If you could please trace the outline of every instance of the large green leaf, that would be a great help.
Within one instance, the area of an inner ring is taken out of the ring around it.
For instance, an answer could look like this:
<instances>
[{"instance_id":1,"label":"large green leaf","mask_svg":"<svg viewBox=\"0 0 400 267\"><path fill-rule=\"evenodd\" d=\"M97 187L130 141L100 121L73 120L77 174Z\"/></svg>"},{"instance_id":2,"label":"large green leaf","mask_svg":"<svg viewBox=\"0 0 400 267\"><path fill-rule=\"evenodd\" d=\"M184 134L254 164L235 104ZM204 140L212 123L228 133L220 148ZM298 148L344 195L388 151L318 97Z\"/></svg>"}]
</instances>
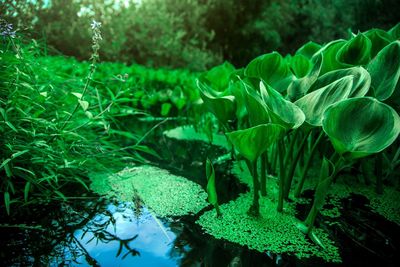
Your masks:
<instances>
[{"instance_id":1,"label":"large green leaf","mask_svg":"<svg viewBox=\"0 0 400 267\"><path fill-rule=\"evenodd\" d=\"M371 53L372 45L371 40L362 33L360 33L348 41L338 50L337 55L337 61L343 64L348 66L361 65L367 65L371 58Z\"/></svg>"},{"instance_id":2,"label":"large green leaf","mask_svg":"<svg viewBox=\"0 0 400 267\"><path fill-rule=\"evenodd\" d=\"M224 124L231 120L235 118L236 107L235 100L234 96L215 95L215 92L204 82L197 80L197 85L200 91L200 95L203 101L204 101L203 105L211 112Z\"/></svg>"},{"instance_id":3,"label":"large green leaf","mask_svg":"<svg viewBox=\"0 0 400 267\"><path fill-rule=\"evenodd\" d=\"M371 58L373 58L377 55L379 51L393 41L394 41L394 38L388 33L387 32L380 29L372 29L366 32L365 31L365 36L369 38L371 41L371 46L372 44L371 51Z\"/></svg>"},{"instance_id":4,"label":"large green leaf","mask_svg":"<svg viewBox=\"0 0 400 267\"><path fill-rule=\"evenodd\" d=\"M281 92L286 90L288 86L292 79L292 75L290 71L289 67L286 61L280 54L276 52L272 52L258 57L252 60L246 67L244 72L247 77L254 78L258 78L263 80L274 88Z\"/></svg>"},{"instance_id":5,"label":"large green leaf","mask_svg":"<svg viewBox=\"0 0 400 267\"><path fill-rule=\"evenodd\" d=\"M359 158L380 152L393 143L396 139L400 131L400 120L399 116L393 108L371 97L362 97L360 98L353 98L341 101L331 106L326 110L323 120L323 129L328 136L337 152L349 158Z\"/></svg>"},{"instance_id":6,"label":"large green leaf","mask_svg":"<svg viewBox=\"0 0 400 267\"><path fill-rule=\"evenodd\" d=\"M224 63L218 66L214 67L208 71L203 75L203 78L207 80L212 88L217 91L222 92L220 91L224 91L228 88L231 74L235 71L235 67L231 64L228 62L224 62Z\"/></svg>"},{"instance_id":7,"label":"large green leaf","mask_svg":"<svg viewBox=\"0 0 400 267\"><path fill-rule=\"evenodd\" d=\"M302 55L309 59L311 59L316 52L320 49L321 49L321 45L318 44L314 42L310 41L309 41L301 47L296 51L296 55Z\"/></svg>"},{"instance_id":8,"label":"large green leaf","mask_svg":"<svg viewBox=\"0 0 400 267\"><path fill-rule=\"evenodd\" d=\"M306 122L313 126L321 126L322 122L323 114L327 108L331 105L348 97L351 91L353 84L353 76L346 76L331 83L324 87L310 93L301 98L294 103L301 108L304 113L306 117Z\"/></svg>"},{"instance_id":9,"label":"large green leaf","mask_svg":"<svg viewBox=\"0 0 400 267\"><path fill-rule=\"evenodd\" d=\"M374 92L374 96L381 101L388 99L392 95L395 90L399 80L400 74L400 41L395 41L390 44L381 50L377 55L370 63L367 68L371 76L371 85Z\"/></svg>"},{"instance_id":10,"label":"large green leaf","mask_svg":"<svg viewBox=\"0 0 400 267\"><path fill-rule=\"evenodd\" d=\"M244 157L250 161L253 162L274 143L283 136L285 132L285 128L279 125L275 124L269 123L242 130L233 131L226 134L228 138L238 152Z\"/></svg>"},{"instance_id":11,"label":"large green leaf","mask_svg":"<svg viewBox=\"0 0 400 267\"><path fill-rule=\"evenodd\" d=\"M293 79L293 80L289 86L287 92L287 96L289 100L294 101L298 99L306 94L317 79L321 71L322 64L323 60L323 55L319 53L319 56L313 58L312 63L313 61L313 66L307 75L301 78L297 78Z\"/></svg>"},{"instance_id":12,"label":"large green leaf","mask_svg":"<svg viewBox=\"0 0 400 267\"><path fill-rule=\"evenodd\" d=\"M338 51L336 57L337 61L347 66L353 66L366 65L371 59L371 53L372 45L371 40L362 33L360 33L345 43Z\"/></svg>"},{"instance_id":13,"label":"large green leaf","mask_svg":"<svg viewBox=\"0 0 400 267\"><path fill-rule=\"evenodd\" d=\"M297 128L301 126L305 120L305 116L301 109L290 101L284 99L282 95L270 86L264 84L261 80L260 85L260 90L261 96L265 104L267 105L269 114L272 122L280 125L288 129L292 129Z\"/></svg>"},{"instance_id":14,"label":"large green leaf","mask_svg":"<svg viewBox=\"0 0 400 267\"><path fill-rule=\"evenodd\" d=\"M298 78L301 78L307 75L311 69L312 68L312 64L310 60L306 57L300 54L298 54L290 58L290 68L295 76Z\"/></svg>"},{"instance_id":15,"label":"large green leaf","mask_svg":"<svg viewBox=\"0 0 400 267\"><path fill-rule=\"evenodd\" d=\"M321 75L327 72L345 67L344 65L337 61L337 54L340 49L346 44L345 40L340 39L331 42L327 44L316 53L313 57L318 57L321 53L323 56L322 66L321 68L320 75Z\"/></svg>"},{"instance_id":16,"label":"large green leaf","mask_svg":"<svg viewBox=\"0 0 400 267\"><path fill-rule=\"evenodd\" d=\"M349 97L360 97L366 95L369 90L371 82L371 78L369 72L362 67L359 66L355 67L344 69L335 70L327 73L318 78L316 82L311 86L310 92L326 86L339 79L346 76L353 76L353 85Z\"/></svg>"}]
</instances>

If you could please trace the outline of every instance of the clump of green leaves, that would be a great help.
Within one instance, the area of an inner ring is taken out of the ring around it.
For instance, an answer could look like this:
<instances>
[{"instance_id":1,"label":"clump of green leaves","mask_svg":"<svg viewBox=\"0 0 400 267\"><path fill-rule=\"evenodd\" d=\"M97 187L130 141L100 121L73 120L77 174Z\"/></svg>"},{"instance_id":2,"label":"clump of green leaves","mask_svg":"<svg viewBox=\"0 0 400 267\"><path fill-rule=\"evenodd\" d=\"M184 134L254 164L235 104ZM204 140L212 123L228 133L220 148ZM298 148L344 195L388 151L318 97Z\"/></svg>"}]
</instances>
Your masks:
<instances>
[{"instance_id":1,"label":"clump of green leaves","mask_svg":"<svg viewBox=\"0 0 400 267\"><path fill-rule=\"evenodd\" d=\"M255 217L263 213L259 211L259 195L268 196L266 185L266 172L277 174L279 183L279 194L277 200L277 210L283 213L284 201L294 196L300 197L303 186L314 157L319 154L322 159L312 207L304 223L298 225L300 230L309 236L312 241L326 249L326 244L316 235L313 229L319 212L323 207L330 187L340 176L341 170L351 167L355 168L362 166L365 157L374 158L377 167L372 175L376 177L376 193L382 193L383 178L386 184L394 185L400 183L395 173L399 166L399 142L398 137L400 132L399 103L400 43L392 33L398 26L387 32L375 29L353 35L347 40L340 39L321 46L313 43L308 43L299 49L296 54L284 57L276 52L261 55L253 60L242 70L230 70L230 82L226 82L227 74L220 78L225 82L198 83L201 92L207 90L208 94L201 94L205 107L216 116L229 141L239 156L245 160L252 178L253 201L250 210ZM291 194L291 189L297 181L296 193ZM225 83L225 88L215 87ZM383 173L385 163L388 171ZM360 172L368 171L364 167ZM256 165L261 162L261 169ZM322 139L331 141L323 143Z\"/></svg>"}]
</instances>

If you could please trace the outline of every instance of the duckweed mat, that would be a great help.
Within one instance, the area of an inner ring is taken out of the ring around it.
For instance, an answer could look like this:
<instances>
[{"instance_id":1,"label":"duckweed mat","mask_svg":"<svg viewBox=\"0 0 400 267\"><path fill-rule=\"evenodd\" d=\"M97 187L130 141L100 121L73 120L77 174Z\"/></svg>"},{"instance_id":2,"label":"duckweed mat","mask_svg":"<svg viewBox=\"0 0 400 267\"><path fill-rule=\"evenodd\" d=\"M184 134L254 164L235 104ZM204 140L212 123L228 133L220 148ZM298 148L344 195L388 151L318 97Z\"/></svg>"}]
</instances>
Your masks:
<instances>
[{"instance_id":1,"label":"duckweed mat","mask_svg":"<svg viewBox=\"0 0 400 267\"><path fill-rule=\"evenodd\" d=\"M341 263L341 259L338 248L329 238L327 233L320 229L314 229L315 233L327 247L323 249L307 240L305 236L296 226L299 222L294 216L295 210L293 206L287 205L284 213L278 213L276 210L276 202L266 198L260 198L260 206L261 218L255 218L247 215L247 211L252 202L252 193L245 193L235 200L220 206L222 217L217 218L215 209L204 213L197 222L206 232L217 238L224 239L256 250L261 252L286 253L294 255L300 258L307 258L313 256L319 257L329 262Z\"/></svg>"},{"instance_id":2,"label":"duckweed mat","mask_svg":"<svg viewBox=\"0 0 400 267\"><path fill-rule=\"evenodd\" d=\"M209 204L207 202L207 193L203 190L201 186L183 177L174 175L165 170L152 166L145 165L139 166L128 167L116 174L110 175L108 177L94 176L93 175L91 189L100 194L105 194L111 197L116 197L122 201L133 201L137 194L143 202L160 217L173 216L180 216L197 213Z\"/></svg>"},{"instance_id":3,"label":"duckweed mat","mask_svg":"<svg viewBox=\"0 0 400 267\"><path fill-rule=\"evenodd\" d=\"M201 141L203 142L210 143L210 141L205 133L200 131L196 131L194 127L191 125L187 125L183 126L180 126L176 128L169 130L165 131L163 134L167 137L173 139L191 141ZM213 137L212 144L223 148L230 149L230 147L227 141L225 136L221 134L215 134L214 132Z\"/></svg>"},{"instance_id":4,"label":"duckweed mat","mask_svg":"<svg viewBox=\"0 0 400 267\"><path fill-rule=\"evenodd\" d=\"M231 171L241 182L249 186L250 192L243 194L236 199L226 204L220 206L222 217L217 218L215 210L207 211L201 216L197 222L205 231L214 237L227 240L238 244L243 245L261 252L286 253L294 255L300 258L307 258L313 256L321 258L329 262L341 263L341 259L339 249L329 237L327 232L317 228L314 230L317 235L325 245L326 249L324 250L307 239L303 233L296 226L299 222L294 216L296 212L295 207L296 203L285 203L283 213L277 212L277 201L279 192L278 187L278 180L272 176L268 176L267 183L267 197L260 198L260 206L261 218L255 218L247 215L247 212L252 202L252 179L247 167L243 162L235 162L233 165Z\"/></svg>"},{"instance_id":5,"label":"duckweed mat","mask_svg":"<svg viewBox=\"0 0 400 267\"><path fill-rule=\"evenodd\" d=\"M328 195L327 204L332 208L320 210L322 215L334 218L341 216L341 200L349 197L354 194L365 196L369 201L368 205L372 211L384 217L388 220L397 224L400 225L400 192L393 187L384 187L384 190L382 194L377 194L375 191L375 187L373 184L367 185L356 177L347 175L339 178L336 184L330 188ZM316 183L316 179L308 179L305 184L304 189L314 189Z\"/></svg>"}]
</instances>

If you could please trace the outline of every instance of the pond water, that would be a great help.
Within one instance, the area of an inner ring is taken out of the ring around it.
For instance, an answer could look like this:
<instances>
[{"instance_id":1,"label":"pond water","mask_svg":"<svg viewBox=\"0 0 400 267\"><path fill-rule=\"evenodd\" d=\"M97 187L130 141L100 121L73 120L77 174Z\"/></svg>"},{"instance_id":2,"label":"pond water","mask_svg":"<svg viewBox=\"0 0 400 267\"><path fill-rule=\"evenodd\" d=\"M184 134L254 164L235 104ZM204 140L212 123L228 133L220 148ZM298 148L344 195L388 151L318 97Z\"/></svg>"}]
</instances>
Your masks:
<instances>
[{"instance_id":1,"label":"pond water","mask_svg":"<svg viewBox=\"0 0 400 267\"><path fill-rule=\"evenodd\" d=\"M399 249L400 227L371 212L364 197L353 195L342 203L345 211L335 225L320 223L333 236L340 247L343 264L324 263L321 259L312 258L300 260L291 255L275 255L267 252L261 253L233 243L215 238L205 233L195 221L207 208L196 215L168 218L159 218L140 201L125 202L114 199L105 199L89 194L73 202L60 204L44 203L22 211L19 215L8 219L0 228L1 243L0 260L2 266L397 266ZM214 159L227 152L200 142L179 141L161 137L155 133L148 141L151 146L164 149L158 150L163 160L157 159L157 165L168 170L172 173L183 176L205 187L203 160L207 156ZM216 165L216 171L225 184L216 185L222 189L219 196L221 203L226 203L249 189L228 173L230 161ZM305 205L298 205L298 216L302 217L309 206Z\"/></svg>"}]
</instances>

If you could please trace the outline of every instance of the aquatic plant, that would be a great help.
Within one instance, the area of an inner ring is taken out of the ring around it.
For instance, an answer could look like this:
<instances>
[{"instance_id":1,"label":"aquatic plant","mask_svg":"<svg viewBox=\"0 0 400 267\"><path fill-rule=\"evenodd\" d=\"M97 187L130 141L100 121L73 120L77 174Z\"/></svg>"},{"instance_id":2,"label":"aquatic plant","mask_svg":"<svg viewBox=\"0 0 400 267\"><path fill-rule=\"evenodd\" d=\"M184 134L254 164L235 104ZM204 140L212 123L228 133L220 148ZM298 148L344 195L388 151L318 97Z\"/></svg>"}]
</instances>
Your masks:
<instances>
[{"instance_id":1,"label":"aquatic plant","mask_svg":"<svg viewBox=\"0 0 400 267\"><path fill-rule=\"evenodd\" d=\"M375 176L377 192L382 192L383 164L389 167L384 178L390 183L396 183L394 162L398 160L399 113L400 42L391 34L399 25L388 31L374 29L353 35L347 40L335 40L322 46L311 42L304 45L293 55L281 56L277 51L254 58L242 71L231 71L229 84L224 76L225 89L221 88L214 94L215 108L210 105L210 96L201 93L205 108L209 110L225 125L222 129L235 149L245 160L252 176L253 202L250 209L254 215L258 214L259 189L263 196L267 196L265 179L267 170L270 174L278 173L279 188L278 211L282 212L284 199L294 197L299 198L309 170L313 165L313 160L319 153L321 160L320 175L316 185L313 204L307 217L303 223L298 224L300 230L322 247L326 247L314 233L313 226L319 212L324 205L330 187L338 178L342 169L357 168L366 176ZM374 159L377 163L375 173L361 167L366 157ZM199 90L205 92L204 83L198 82ZM229 99L229 109L221 103ZM291 191L293 182L297 183L295 192ZM260 158L261 168L257 168L257 162ZM366 183L370 183L370 178L365 178ZM257 174L261 170L261 180ZM330 140L330 144L322 141Z\"/></svg>"}]
</instances>

